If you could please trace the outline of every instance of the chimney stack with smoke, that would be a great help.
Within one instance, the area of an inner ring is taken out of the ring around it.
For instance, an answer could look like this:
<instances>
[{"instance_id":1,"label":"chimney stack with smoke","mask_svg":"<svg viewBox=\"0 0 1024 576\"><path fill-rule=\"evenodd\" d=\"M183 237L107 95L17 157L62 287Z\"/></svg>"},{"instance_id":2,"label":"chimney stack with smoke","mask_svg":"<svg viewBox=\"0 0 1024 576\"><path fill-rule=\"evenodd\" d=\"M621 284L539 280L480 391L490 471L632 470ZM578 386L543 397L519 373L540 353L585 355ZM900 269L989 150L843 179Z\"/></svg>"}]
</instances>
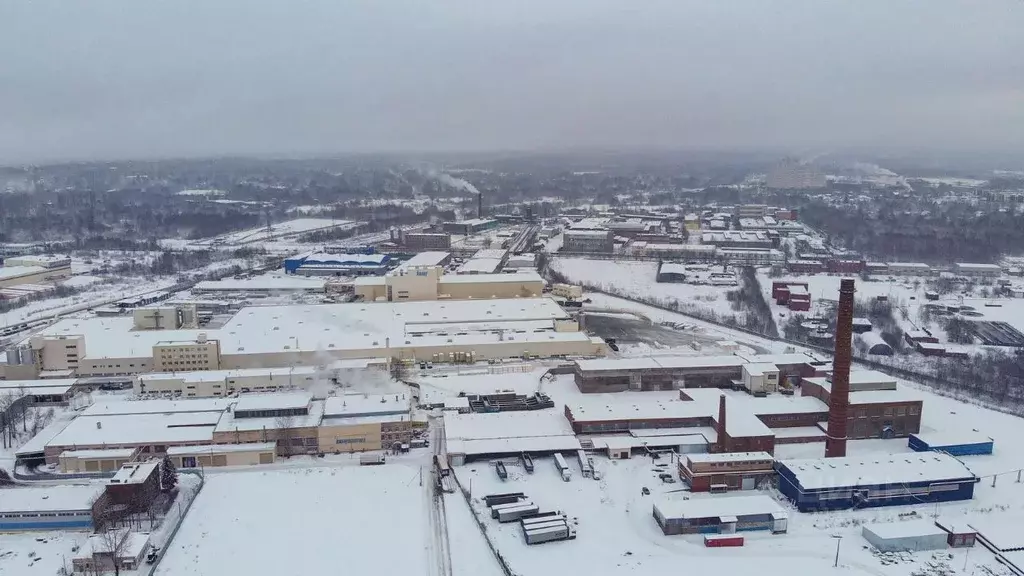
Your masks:
<instances>
[{"instance_id":1,"label":"chimney stack with smoke","mask_svg":"<svg viewBox=\"0 0 1024 576\"><path fill-rule=\"evenodd\" d=\"M478 218L482 219L484 216L483 207L482 192L481 192L479 193L478 194Z\"/></svg>"},{"instance_id":2,"label":"chimney stack with smoke","mask_svg":"<svg viewBox=\"0 0 1024 576\"><path fill-rule=\"evenodd\" d=\"M854 311L854 303L855 283L853 279L842 279L841 283L835 337L835 345L825 454L826 458L846 456L846 447L848 432L847 428L849 407L849 384L852 349L852 323Z\"/></svg>"},{"instance_id":3,"label":"chimney stack with smoke","mask_svg":"<svg viewBox=\"0 0 1024 576\"><path fill-rule=\"evenodd\" d=\"M723 393L720 397L719 411L716 430L718 438L718 452L723 453L728 452L728 435L726 431L726 397Z\"/></svg>"}]
</instances>

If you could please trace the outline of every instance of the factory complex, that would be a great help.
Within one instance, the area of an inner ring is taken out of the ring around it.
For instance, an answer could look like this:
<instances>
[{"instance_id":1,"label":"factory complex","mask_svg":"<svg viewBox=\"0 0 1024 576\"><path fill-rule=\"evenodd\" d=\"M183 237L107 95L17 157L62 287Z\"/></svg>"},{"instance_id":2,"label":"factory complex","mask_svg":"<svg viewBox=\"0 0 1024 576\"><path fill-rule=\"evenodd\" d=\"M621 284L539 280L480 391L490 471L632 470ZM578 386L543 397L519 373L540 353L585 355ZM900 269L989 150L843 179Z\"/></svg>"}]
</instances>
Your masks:
<instances>
[{"instance_id":1,"label":"factory complex","mask_svg":"<svg viewBox=\"0 0 1024 576\"><path fill-rule=\"evenodd\" d=\"M338 359L381 359L399 361L467 362L516 357L601 356L607 350L603 341L580 331L578 322L549 297L524 297L520 298L428 301L361 302L338 304L245 307L218 328L200 329L190 322L195 310L168 308L138 309L133 317L98 317L62 320L47 327L22 344L20 363L35 369L36 373L56 371L74 376L108 376L146 373L324 365Z\"/></svg>"}]
</instances>

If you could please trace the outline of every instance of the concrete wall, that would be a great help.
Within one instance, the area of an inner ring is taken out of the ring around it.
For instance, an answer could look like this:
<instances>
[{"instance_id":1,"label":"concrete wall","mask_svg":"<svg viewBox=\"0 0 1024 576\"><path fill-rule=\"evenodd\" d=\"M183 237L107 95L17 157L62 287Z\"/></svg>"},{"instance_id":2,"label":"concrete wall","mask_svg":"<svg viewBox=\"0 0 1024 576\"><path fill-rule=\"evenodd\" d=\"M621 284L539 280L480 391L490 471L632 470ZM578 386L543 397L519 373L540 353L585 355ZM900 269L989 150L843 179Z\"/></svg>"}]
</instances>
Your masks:
<instances>
[{"instance_id":1,"label":"concrete wall","mask_svg":"<svg viewBox=\"0 0 1024 576\"><path fill-rule=\"evenodd\" d=\"M203 342L168 342L155 344L152 350L153 370L159 372L207 370L216 370L221 368L219 342L215 340L207 340Z\"/></svg>"},{"instance_id":2,"label":"concrete wall","mask_svg":"<svg viewBox=\"0 0 1024 576\"><path fill-rule=\"evenodd\" d=\"M542 294L544 285L542 280L515 282L445 282L443 277L438 288L439 292L453 299L475 299L498 298L537 297Z\"/></svg>"},{"instance_id":3,"label":"concrete wall","mask_svg":"<svg viewBox=\"0 0 1024 576\"><path fill-rule=\"evenodd\" d=\"M334 454L378 450L382 448L381 423L353 424L345 423L343 419L339 419L334 423L325 422L318 430L318 442L320 451Z\"/></svg>"},{"instance_id":4,"label":"concrete wall","mask_svg":"<svg viewBox=\"0 0 1024 576\"><path fill-rule=\"evenodd\" d=\"M133 389L136 394L179 394L190 397L207 397L227 395L236 392L273 391L283 388L310 386L315 380L315 376L310 374L288 375L255 374L235 376L215 380L187 381L183 377L172 375L160 379L148 378L144 381L136 377L133 383Z\"/></svg>"}]
</instances>

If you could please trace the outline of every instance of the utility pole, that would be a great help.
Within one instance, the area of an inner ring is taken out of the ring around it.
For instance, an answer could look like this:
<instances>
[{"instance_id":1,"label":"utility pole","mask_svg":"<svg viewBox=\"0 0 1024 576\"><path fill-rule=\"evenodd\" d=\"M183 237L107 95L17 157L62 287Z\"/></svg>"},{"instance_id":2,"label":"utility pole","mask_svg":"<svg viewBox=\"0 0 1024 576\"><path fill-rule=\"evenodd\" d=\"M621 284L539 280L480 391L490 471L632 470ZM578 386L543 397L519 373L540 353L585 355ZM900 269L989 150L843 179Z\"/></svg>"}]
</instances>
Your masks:
<instances>
[{"instance_id":1,"label":"utility pole","mask_svg":"<svg viewBox=\"0 0 1024 576\"><path fill-rule=\"evenodd\" d=\"M836 541L837 545L836 546L836 554L835 558L834 567L838 567L839 556L840 552L840 547L841 541L843 537L840 535L831 535Z\"/></svg>"}]
</instances>

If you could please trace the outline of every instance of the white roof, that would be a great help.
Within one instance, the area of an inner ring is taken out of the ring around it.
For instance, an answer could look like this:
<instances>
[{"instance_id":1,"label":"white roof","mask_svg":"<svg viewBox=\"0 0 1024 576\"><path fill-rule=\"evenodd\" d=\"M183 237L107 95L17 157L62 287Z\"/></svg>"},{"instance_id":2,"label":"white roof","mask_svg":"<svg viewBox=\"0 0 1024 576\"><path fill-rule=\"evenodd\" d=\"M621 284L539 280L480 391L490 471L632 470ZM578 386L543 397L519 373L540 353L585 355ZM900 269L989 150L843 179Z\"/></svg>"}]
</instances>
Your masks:
<instances>
[{"instance_id":1,"label":"white roof","mask_svg":"<svg viewBox=\"0 0 1024 576\"><path fill-rule=\"evenodd\" d=\"M47 268L39 266L4 266L0 268L0 280L16 278L27 275L35 274L47 271Z\"/></svg>"},{"instance_id":2,"label":"white roof","mask_svg":"<svg viewBox=\"0 0 1024 576\"><path fill-rule=\"evenodd\" d=\"M742 365L744 370L751 375L762 375L767 372L777 372L779 371L778 367L774 364L763 362L759 362L755 363L750 363Z\"/></svg>"},{"instance_id":3,"label":"white roof","mask_svg":"<svg viewBox=\"0 0 1024 576\"><path fill-rule=\"evenodd\" d=\"M890 484L933 483L974 477L973 473L962 463L954 457L940 453L927 452L892 455L878 455L870 457L853 457L787 460L780 462L794 473L799 484L807 490Z\"/></svg>"},{"instance_id":4,"label":"white roof","mask_svg":"<svg viewBox=\"0 0 1024 576\"><path fill-rule=\"evenodd\" d=\"M254 395L241 395L234 405L234 411L275 410L307 408L312 400L312 393L304 392L288 392Z\"/></svg>"},{"instance_id":5,"label":"white roof","mask_svg":"<svg viewBox=\"0 0 1024 576\"><path fill-rule=\"evenodd\" d=\"M446 441L446 449L448 453L469 455L532 452L572 451L581 449L581 445L576 437L572 435L563 435L561 436L539 436L535 437L523 436L474 440L466 440L458 439Z\"/></svg>"},{"instance_id":6,"label":"white roof","mask_svg":"<svg viewBox=\"0 0 1024 576\"><path fill-rule=\"evenodd\" d=\"M717 368L738 368L747 362L743 358L733 355L723 355L721 356L658 356L634 357L576 360L576 364L582 371L609 371L643 369Z\"/></svg>"},{"instance_id":7,"label":"white roof","mask_svg":"<svg viewBox=\"0 0 1024 576\"><path fill-rule=\"evenodd\" d=\"M737 356L750 363L768 363L778 365L791 365L818 361L821 359L814 355L805 353L756 354L738 353Z\"/></svg>"},{"instance_id":8,"label":"white roof","mask_svg":"<svg viewBox=\"0 0 1024 576\"><path fill-rule=\"evenodd\" d=\"M399 268L408 268L418 266L437 266L451 255L449 252L439 251L429 251L425 252L420 252L399 266Z\"/></svg>"},{"instance_id":9,"label":"white roof","mask_svg":"<svg viewBox=\"0 0 1024 576\"><path fill-rule=\"evenodd\" d=\"M771 498L763 495L745 496L728 496L721 495L704 498L692 498L688 500L659 500L653 505L665 519L685 519L689 520L707 518L717 518L725 516L731 516L735 517L757 515L780 514L785 517L785 511Z\"/></svg>"},{"instance_id":10,"label":"white roof","mask_svg":"<svg viewBox=\"0 0 1024 576\"><path fill-rule=\"evenodd\" d=\"M233 378L267 376L272 380L276 378L288 379L294 377L316 376L318 370L317 366L297 366L293 367L267 368L197 371L177 372L162 372L141 374L136 377L143 382L153 380L180 379L186 383L215 382L223 382Z\"/></svg>"},{"instance_id":11,"label":"white roof","mask_svg":"<svg viewBox=\"0 0 1024 576\"><path fill-rule=\"evenodd\" d=\"M569 229L564 232L564 237L597 237L606 238L611 232L608 230L597 230L575 229Z\"/></svg>"},{"instance_id":12,"label":"white roof","mask_svg":"<svg viewBox=\"0 0 1024 576\"><path fill-rule=\"evenodd\" d=\"M920 519L900 522L880 523L864 525L863 530L871 532L877 539L895 539L910 538L926 536L946 536L947 532L938 526L934 521Z\"/></svg>"},{"instance_id":13,"label":"white roof","mask_svg":"<svg viewBox=\"0 0 1024 576\"><path fill-rule=\"evenodd\" d=\"M108 400L95 402L82 412L82 416L125 415L186 413L193 413L210 412L219 414L225 410L231 401L227 398L196 398L192 399L184 399Z\"/></svg>"},{"instance_id":14,"label":"white roof","mask_svg":"<svg viewBox=\"0 0 1024 576\"><path fill-rule=\"evenodd\" d=\"M979 270L996 271L1001 271L1002 267L996 264L974 263L956 263L955 267L959 269Z\"/></svg>"},{"instance_id":15,"label":"white roof","mask_svg":"<svg viewBox=\"0 0 1024 576\"><path fill-rule=\"evenodd\" d=\"M450 344L475 345L498 342L500 338L497 334L475 334L464 336L407 338L406 327L409 322L462 322L488 320L516 321L567 318L568 314L552 298L531 298L398 302L361 302L357 303L245 307L219 329L194 329L133 331L133 318L110 317L62 320L42 330L39 335L83 334L87 341L86 358L130 358L151 356L153 344L166 341L193 341L201 334L219 342L223 355L299 351L314 352L334 350L357 350L384 353L389 338L392 347L403 346L406 339L417 347L444 346ZM584 340L590 338L582 331L523 335L522 340L531 342Z\"/></svg>"},{"instance_id":16,"label":"white roof","mask_svg":"<svg viewBox=\"0 0 1024 576\"><path fill-rule=\"evenodd\" d=\"M103 449L81 450L67 450L61 453L60 457L92 459L102 459L106 458L113 459L130 458L136 449L130 448L122 449Z\"/></svg>"},{"instance_id":17,"label":"white roof","mask_svg":"<svg viewBox=\"0 0 1024 576\"><path fill-rule=\"evenodd\" d=\"M930 267L928 264L916 262L891 262L887 264L889 268L930 269Z\"/></svg>"},{"instance_id":18,"label":"white roof","mask_svg":"<svg viewBox=\"0 0 1024 576\"><path fill-rule=\"evenodd\" d=\"M0 391L8 389L17 389L23 387L27 389L36 389L51 388L58 389L58 391L49 393L61 393L65 392L79 380L72 378L67 379L47 379L25 380L0 380Z\"/></svg>"},{"instance_id":19,"label":"white roof","mask_svg":"<svg viewBox=\"0 0 1024 576\"><path fill-rule=\"evenodd\" d=\"M145 482L148 477L160 466L160 460L148 460L143 462L127 463L123 465L109 481L110 484L139 484Z\"/></svg>"},{"instance_id":20,"label":"white roof","mask_svg":"<svg viewBox=\"0 0 1024 576\"><path fill-rule=\"evenodd\" d=\"M458 274L493 275L501 265L501 258L487 258L473 257L461 265L458 269Z\"/></svg>"},{"instance_id":21,"label":"white roof","mask_svg":"<svg viewBox=\"0 0 1024 576\"><path fill-rule=\"evenodd\" d=\"M494 248L496 249L482 249L477 251L472 257L472 259L502 259L508 254L508 250Z\"/></svg>"},{"instance_id":22,"label":"white roof","mask_svg":"<svg viewBox=\"0 0 1024 576\"><path fill-rule=\"evenodd\" d=\"M173 456L208 455L225 453L244 452L251 452L276 450L276 442L267 442L265 443L225 444L221 444L198 446L173 446L167 448L167 454Z\"/></svg>"},{"instance_id":23,"label":"white roof","mask_svg":"<svg viewBox=\"0 0 1024 576\"><path fill-rule=\"evenodd\" d=\"M439 285L461 283L500 283L513 282L517 283L528 282L535 282L544 283L543 279L535 270L522 270L515 273L458 274L452 275L443 275L439 281Z\"/></svg>"},{"instance_id":24,"label":"white roof","mask_svg":"<svg viewBox=\"0 0 1024 576\"><path fill-rule=\"evenodd\" d=\"M81 510L90 510L93 501L103 492L103 487L99 485L73 486L66 485L64 486L32 487L18 487L4 489L4 497L0 498L0 512L6 513L15 512L47 512Z\"/></svg>"},{"instance_id":25,"label":"white roof","mask_svg":"<svg viewBox=\"0 0 1024 576\"><path fill-rule=\"evenodd\" d=\"M141 533L128 531L125 537L127 540L118 552L119 558L137 558L143 553L149 544L150 537L148 533ZM89 537L88 542L88 550L94 553L106 553L110 552L108 543L103 535L96 534Z\"/></svg>"},{"instance_id":26,"label":"white roof","mask_svg":"<svg viewBox=\"0 0 1024 576\"><path fill-rule=\"evenodd\" d=\"M518 411L478 414L479 413L461 414L447 411L444 415L444 432L447 440L467 440L498 439L514 437L538 437L572 435L573 432L569 423L559 410L540 410L538 411Z\"/></svg>"},{"instance_id":27,"label":"white roof","mask_svg":"<svg viewBox=\"0 0 1024 576\"><path fill-rule=\"evenodd\" d=\"M895 402L904 402L923 401L923 395L915 390L902 388L898 388L894 390L873 390L851 391L849 397L851 405L866 404L883 404Z\"/></svg>"},{"instance_id":28,"label":"white roof","mask_svg":"<svg viewBox=\"0 0 1024 576\"><path fill-rule=\"evenodd\" d=\"M305 256L303 265L320 263L325 264L366 265L379 265L385 262L389 256L382 254L362 254L340 253L336 254L328 253L312 253Z\"/></svg>"},{"instance_id":29,"label":"white roof","mask_svg":"<svg viewBox=\"0 0 1024 576\"><path fill-rule=\"evenodd\" d=\"M774 457L769 453L761 451L761 452L711 453L707 453L687 454L686 457L691 461L696 463L729 462L762 461L762 460L773 461Z\"/></svg>"},{"instance_id":30,"label":"white roof","mask_svg":"<svg viewBox=\"0 0 1024 576\"><path fill-rule=\"evenodd\" d=\"M338 396L329 397L325 401L324 414L325 418L383 415L409 412L411 408L411 397L404 393L386 394L374 394L351 393Z\"/></svg>"},{"instance_id":31,"label":"white roof","mask_svg":"<svg viewBox=\"0 0 1024 576\"><path fill-rule=\"evenodd\" d=\"M468 409L470 405L468 397L464 396L452 397L445 398L443 404L445 409Z\"/></svg>"},{"instance_id":32,"label":"white roof","mask_svg":"<svg viewBox=\"0 0 1024 576\"><path fill-rule=\"evenodd\" d=\"M237 418L235 412L225 413L218 423L215 430L219 432L274 430L284 427L293 428L318 426L322 419L324 407L324 401L312 401L307 415L279 417L247 417Z\"/></svg>"},{"instance_id":33,"label":"white roof","mask_svg":"<svg viewBox=\"0 0 1024 576\"><path fill-rule=\"evenodd\" d=\"M75 419L57 435L48 442L47 446L96 446L103 445L114 446L136 444L199 443L207 443L211 442L214 428L221 418L221 412L187 412L185 413L149 413L120 415L88 416L82 415Z\"/></svg>"},{"instance_id":34,"label":"white roof","mask_svg":"<svg viewBox=\"0 0 1024 576\"><path fill-rule=\"evenodd\" d=\"M15 455L20 456L30 454L42 453L52 440L62 432L74 420L67 420L63 418L59 417L45 427L38 433L16 450Z\"/></svg>"},{"instance_id":35,"label":"white roof","mask_svg":"<svg viewBox=\"0 0 1024 576\"><path fill-rule=\"evenodd\" d=\"M199 291L287 291L291 290L314 291L323 291L326 285L326 279L291 275L262 275L256 277L240 279L227 278L214 281L203 281L196 284L193 289Z\"/></svg>"},{"instance_id":36,"label":"white roof","mask_svg":"<svg viewBox=\"0 0 1024 576\"><path fill-rule=\"evenodd\" d=\"M942 432L923 433L919 433L911 435L926 443L932 448L985 443L989 443L994 442L992 438L984 434L973 431L940 431Z\"/></svg>"},{"instance_id":37,"label":"white roof","mask_svg":"<svg viewBox=\"0 0 1024 576\"><path fill-rule=\"evenodd\" d=\"M850 370L849 381L851 385L860 384L889 383L896 383L896 378L876 370L860 369Z\"/></svg>"}]
</instances>

